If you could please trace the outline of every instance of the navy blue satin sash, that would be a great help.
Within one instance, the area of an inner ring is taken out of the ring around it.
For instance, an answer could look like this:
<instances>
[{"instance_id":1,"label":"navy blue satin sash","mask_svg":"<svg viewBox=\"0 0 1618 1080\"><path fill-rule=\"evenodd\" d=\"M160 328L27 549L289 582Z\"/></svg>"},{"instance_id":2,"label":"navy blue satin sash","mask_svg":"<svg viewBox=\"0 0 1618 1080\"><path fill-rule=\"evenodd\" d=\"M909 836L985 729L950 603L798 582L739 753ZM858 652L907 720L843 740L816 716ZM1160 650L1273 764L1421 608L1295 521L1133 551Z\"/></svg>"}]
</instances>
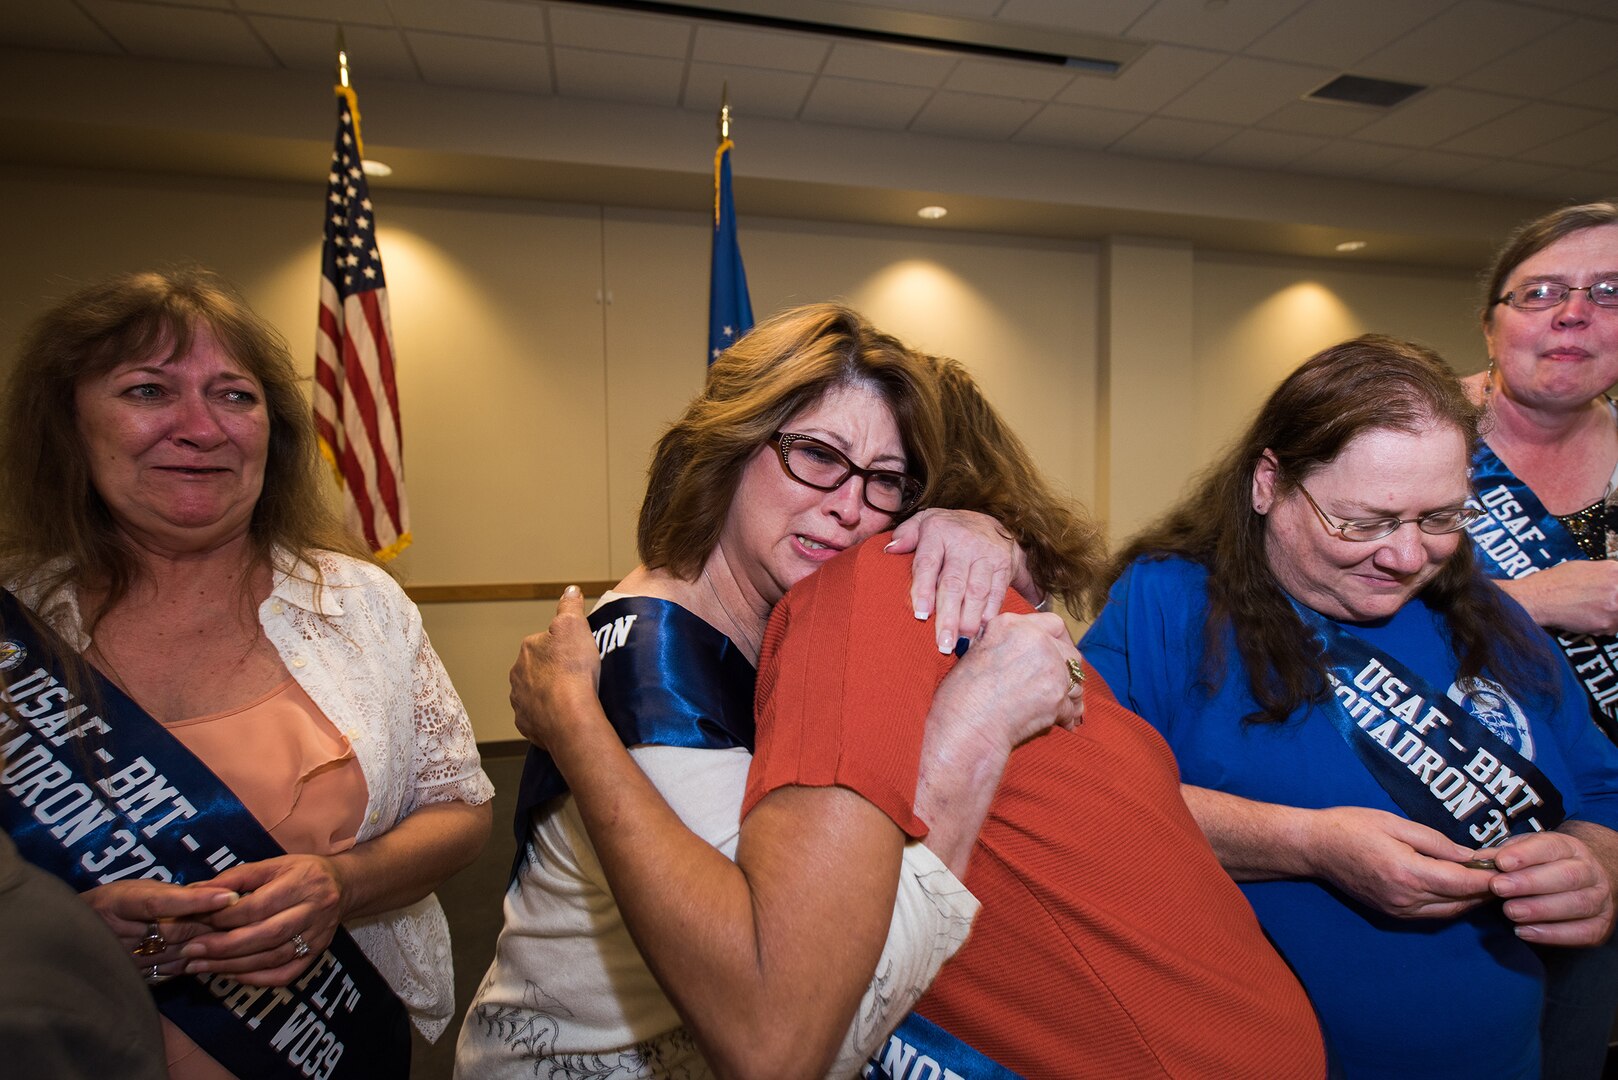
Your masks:
<instances>
[{"instance_id":1,"label":"navy blue satin sash","mask_svg":"<svg viewBox=\"0 0 1618 1080\"><path fill-rule=\"evenodd\" d=\"M867 1080L990 1080L1019 1080L1019 1076L986 1056L937 1025L912 1012L889 1037L887 1043L870 1061L861 1074Z\"/></svg>"},{"instance_id":2,"label":"navy blue satin sash","mask_svg":"<svg viewBox=\"0 0 1618 1080\"><path fill-rule=\"evenodd\" d=\"M648 744L707 749L754 748L753 702L756 672L751 662L719 631L678 604L652 597L625 597L600 606L588 619L601 655L600 699L604 711L625 746ZM567 790L567 784L548 753L531 746L525 762L513 823L518 850L510 873L514 881L523 861L535 808Z\"/></svg>"},{"instance_id":3,"label":"navy blue satin sash","mask_svg":"<svg viewBox=\"0 0 1618 1080\"><path fill-rule=\"evenodd\" d=\"M1331 698L1321 707L1368 770L1410 819L1438 830L1457 843L1473 848L1495 844L1512 834L1553 829L1566 818L1560 793L1534 764L1483 721L1395 659L1313 611L1295 604L1302 619L1323 641ZM1531 734L1510 697L1497 685L1481 681L1468 695L1499 724L1511 726L1530 747Z\"/></svg>"},{"instance_id":4,"label":"navy blue satin sash","mask_svg":"<svg viewBox=\"0 0 1618 1080\"><path fill-rule=\"evenodd\" d=\"M1485 515L1467 529L1485 572L1491 577L1515 580L1566 561L1587 559L1572 534L1485 443L1480 445L1471 462L1475 497L1468 502L1485 511ZM1556 641L1568 659L1585 690L1597 722L1609 736L1618 742L1618 637L1577 633L1556 634Z\"/></svg>"},{"instance_id":5,"label":"navy blue satin sash","mask_svg":"<svg viewBox=\"0 0 1618 1080\"><path fill-rule=\"evenodd\" d=\"M75 694L51 645L40 639L10 592L0 589L0 674L11 709L0 712L0 751L7 763L0 775L0 820L25 858L82 891L113 881L143 879L180 883L207 881L234 864L278 857L286 852L209 769L125 693L86 665L88 703ZM337 1080L408 1076L410 1054L409 1021L402 1003L342 928L300 978L285 987L255 988L218 974L175 978L153 989L161 1011L241 1080Z\"/></svg>"}]
</instances>

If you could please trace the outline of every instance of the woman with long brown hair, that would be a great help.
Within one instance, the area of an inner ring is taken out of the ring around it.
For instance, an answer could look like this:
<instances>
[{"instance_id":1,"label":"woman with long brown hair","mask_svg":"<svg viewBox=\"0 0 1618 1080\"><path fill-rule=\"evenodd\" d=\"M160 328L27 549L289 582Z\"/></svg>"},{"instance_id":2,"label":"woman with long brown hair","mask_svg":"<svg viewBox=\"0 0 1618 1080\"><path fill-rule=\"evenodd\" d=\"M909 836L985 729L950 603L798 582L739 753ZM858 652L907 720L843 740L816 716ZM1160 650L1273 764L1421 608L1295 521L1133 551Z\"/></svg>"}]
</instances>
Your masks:
<instances>
[{"instance_id":1,"label":"woman with long brown hair","mask_svg":"<svg viewBox=\"0 0 1618 1080\"><path fill-rule=\"evenodd\" d=\"M1589 947L1611 932L1618 844L1618 752L1589 724L1578 689L1548 640L1523 611L1481 574L1462 530L1478 519L1466 473L1479 418L1441 358L1418 346L1371 334L1322 351L1282 381L1245 432L1181 505L1128 544L1114 563L1110 596L1083 642L1086 655L1122 700L1162 731L1179 762L1188 803L1225 867L1240 882L1265 928L1309 991L1347 1077L1536 1077L1544 970L1531 944ZM1400 1002L1398 1038L1388 1029L1390 1002Z\"/></svg>"}]
</instances>

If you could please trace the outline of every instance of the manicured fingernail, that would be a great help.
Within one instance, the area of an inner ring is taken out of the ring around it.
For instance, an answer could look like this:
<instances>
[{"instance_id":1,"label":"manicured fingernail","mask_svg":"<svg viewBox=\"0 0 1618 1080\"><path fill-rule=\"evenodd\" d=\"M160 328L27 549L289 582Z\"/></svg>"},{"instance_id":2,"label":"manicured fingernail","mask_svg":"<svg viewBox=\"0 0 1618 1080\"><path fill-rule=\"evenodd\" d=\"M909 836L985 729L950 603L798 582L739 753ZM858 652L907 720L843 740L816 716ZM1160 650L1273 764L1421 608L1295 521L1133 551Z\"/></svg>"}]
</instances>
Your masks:
<instances>
[{"instance_id":1,"label":"manicured fingernail","mask_svg":"<svg viewBox=\"0 0 1618 1080\"><path fill-rule=\"evenodd\" d=\"M579 587L575 585L569 585L564 589L563 598L577 598L582 597L582 593Z\"/></svg>"},{"instance_id":2,"label":"manicured fingernail","mask_svg":"<svg viewBox=\"0 0 1618 1080\"><path fill-rule=\"evenodd\" d=\"M203 947L194 943L189 943L182 946L180 950L180 955L185 958L189 959L205 955L205 951Z\"/></svg>"},{"instance_id":3,"label":"manicured fingernail","mask_svg":"<svg viewBox=\"0 0 1618 1080\"><path fill-rule=\"evenodd\" d=\"M896 541L890 540L883 548L884 552L888 552L891 553L893 548Z\"/></svg>"},{"instance_id":4,"label":"manicured fingernail","mask_svg":"<svg viewBox=\"0 0 1618 1080\"><path fill-rule=\"evenodd\" d=\"M917 608L913 613L915 618L919 621L924 621L929 618L930 612L920 608Z\"/></svg>"},{"instance_id":5,"label":"manicured fingernail","mask_svg":"<svg viewBox=\"0 0 1618 1080\"><path fill-rule=\"evenodd\" d=\"M1534 941L1541 938L1542 934L1539 928L1534 926L1521 926L1514 929L1517 936L1523 940L1530 941Z\"/></svg>"}]
</instances>

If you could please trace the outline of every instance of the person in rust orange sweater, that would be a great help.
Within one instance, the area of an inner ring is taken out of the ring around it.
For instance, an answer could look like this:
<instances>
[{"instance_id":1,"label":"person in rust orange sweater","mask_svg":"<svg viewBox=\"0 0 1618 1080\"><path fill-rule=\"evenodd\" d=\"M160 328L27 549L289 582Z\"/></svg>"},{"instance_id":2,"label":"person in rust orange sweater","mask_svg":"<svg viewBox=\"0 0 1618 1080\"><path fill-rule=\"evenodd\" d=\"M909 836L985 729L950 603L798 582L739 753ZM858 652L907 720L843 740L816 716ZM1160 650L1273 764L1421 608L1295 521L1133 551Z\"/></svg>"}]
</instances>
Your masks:
<instances>
[{"instance_id":1,"label":"person in rust orange sweater","mask_svg":"<svg viewBox=\"0 0 1618 1080\"><path fill-rule=\"evenodd\" d=\"M924 721L935 689L957 660L936 650L929 630L907 612L908 561L884 552L880 535L828 564L791 590L773 612L758 682L758 740L742 815L770 792L789 785L838 785L858 791L915 838L928 833L915 808L965 798L986 802L987 817L977 835L929 836L927 841L983 904L971 936L877 1056L875 1077L915 1075L923 1057L964 1077L997 1076L996 1067L1029 1077L1318 1077L1325 1074L1324 1050L1314 1012L1298 981L1266 940L1249 905L1224 870L1186 807L1172 753L1154 728L1119 704L1087 663L1083 723L1071 730L1055 727L1009 752L992 744L963 745L956 765L922 753ZM958 364L940 365L950 447L964 467L945 467L940 502L984 512L1014 531L1037 568L1038 530L1064 518L1022 450ZM1027 603L1013 594L1002 610L1026 613Z\"/></svg>"}]
</instances>

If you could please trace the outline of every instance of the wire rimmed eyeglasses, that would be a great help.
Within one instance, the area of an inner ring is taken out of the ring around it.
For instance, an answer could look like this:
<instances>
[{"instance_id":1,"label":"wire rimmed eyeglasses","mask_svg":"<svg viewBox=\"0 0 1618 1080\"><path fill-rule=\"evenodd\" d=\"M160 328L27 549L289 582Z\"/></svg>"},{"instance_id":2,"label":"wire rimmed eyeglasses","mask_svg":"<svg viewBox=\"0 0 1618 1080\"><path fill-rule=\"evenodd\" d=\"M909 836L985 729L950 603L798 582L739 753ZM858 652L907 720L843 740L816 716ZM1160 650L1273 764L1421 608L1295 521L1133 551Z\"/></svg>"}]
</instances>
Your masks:
<instances>
[{"instance_id":1,"label":"wire rimmed eyeglasses","mask_svg":"<svg viewBox=\"0 0 1618 1080\"><path fill-rule=\"evenodd\" d=\"M1584 286L1572 286L1562 282L1552 281L1534 282L1510 291L1494 300L1493 305L1506 304L1518 310L1545 310L1557 307L1564 303L1573 292L1585 291L1593 304L1605 307L1618 307L1618 278L1605 278Z\"/></svg>"},{"instance_id":2,"label":"wire rimmed eyeglasses","mask_svg":"<svg viewBox=\"0 0 1618 1080\"><path fill-rule=\"evenodd\" d=\"M1391 535L1405 523L1414 523L1422 532L1432 535L1444 535L1460 531L1479 519L1483 512L1477 508L1466 506L1434 510L1410 519L1392 517L1369 519L1336 521L1326 514L1301 482L1298 487L1326 528L1344 540L1352 542L1371 542Z\"/></svg>"},{"instance_id":3,"label":"wire rimmed eyeglasses","mask_svg":"<svg viewBox=\"0 0 1618 1080\"><path fill-rule=\"evenodd\" d=\"M914 507L922 495L923 485L920 480L898 471L860 468L838 449L812 436L778 431L771 434L784 471L795 481L820 491L835 491L852 476L863 479L862 501L870 508L886 514L901 514Z\"/></svg>"}]
</instances>

